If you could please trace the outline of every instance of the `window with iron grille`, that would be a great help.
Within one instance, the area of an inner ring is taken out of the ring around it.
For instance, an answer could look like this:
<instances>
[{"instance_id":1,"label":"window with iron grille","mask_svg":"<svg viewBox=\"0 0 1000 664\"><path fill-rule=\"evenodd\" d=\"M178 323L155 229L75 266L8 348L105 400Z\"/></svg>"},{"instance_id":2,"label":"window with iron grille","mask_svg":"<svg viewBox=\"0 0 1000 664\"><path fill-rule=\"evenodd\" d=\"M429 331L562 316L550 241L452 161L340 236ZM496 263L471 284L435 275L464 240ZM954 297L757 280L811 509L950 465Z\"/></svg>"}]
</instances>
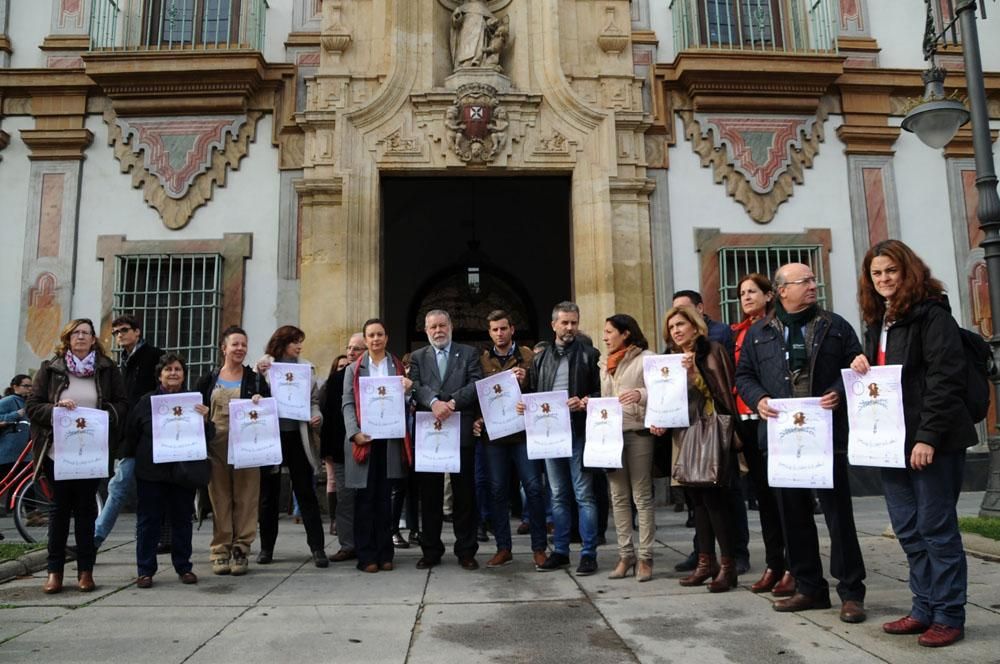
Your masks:
<instances>
[{"instance_id":1,"label":"window with iron grille","mask_svg":"<svg viewBox=\"0 0 1000 664\"><path fill-rule=\"evenodd\" d=\"M802 263L811 266L817 280L817 296L819 305L825 307L827 299L827 282L822 257L822 245L775 245L771 246L747 246L727 247L719 250L719 302L723 321L730 324L741 321L743 317L739 297L739 280L749 273L760 273L773 280L774 274L780 266L789 263Z\"/></svg>"},{"instance_id":2,"label":"window with iron grille","mask_svg":"<svg viewBox=\"0 0 1000 664\"><path fill-rule=\"evenodd\" d=\"M217 254L142 254L116 256L115 281L112 318L121 315L133 315L141 322L144 340L162 349L179 353L188 363L187 375L190 388L198 377L212 369L217 363L217 344L222 298L222 256ZM121 350L115 347L116 356Z\"/></svg>"}]
</instances>

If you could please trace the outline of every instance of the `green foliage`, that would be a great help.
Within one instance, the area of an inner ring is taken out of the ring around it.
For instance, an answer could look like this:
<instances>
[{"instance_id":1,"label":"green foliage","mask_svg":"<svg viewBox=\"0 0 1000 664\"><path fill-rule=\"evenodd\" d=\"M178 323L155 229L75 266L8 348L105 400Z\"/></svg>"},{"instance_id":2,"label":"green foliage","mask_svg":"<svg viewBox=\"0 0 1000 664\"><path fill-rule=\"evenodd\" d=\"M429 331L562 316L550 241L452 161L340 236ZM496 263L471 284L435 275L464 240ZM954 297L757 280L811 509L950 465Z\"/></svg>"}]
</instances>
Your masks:
<instances>
[{"instance_id":1,"label":"green foliage","mask_svg":"<svg viewBox=\"0 0 1000 664\"><path fill-rule=\"evenodd\" d=\"M991 539L1000 541L1000 518L978 517L961 517L959 520L959 527L962 532L974 533Z\"/></svg>"},{"instance_id":2,"label":"green foliage","mask_svg":"<svg viewBox=\"0 0 1000 664\"><path fill-rule=\"evenodd\" d=\"M0 562L16 559L28 552L47 547L45 542L28 543L18 542L10 542L4 541L0 543Z\"/></svg>"}]
</instances>

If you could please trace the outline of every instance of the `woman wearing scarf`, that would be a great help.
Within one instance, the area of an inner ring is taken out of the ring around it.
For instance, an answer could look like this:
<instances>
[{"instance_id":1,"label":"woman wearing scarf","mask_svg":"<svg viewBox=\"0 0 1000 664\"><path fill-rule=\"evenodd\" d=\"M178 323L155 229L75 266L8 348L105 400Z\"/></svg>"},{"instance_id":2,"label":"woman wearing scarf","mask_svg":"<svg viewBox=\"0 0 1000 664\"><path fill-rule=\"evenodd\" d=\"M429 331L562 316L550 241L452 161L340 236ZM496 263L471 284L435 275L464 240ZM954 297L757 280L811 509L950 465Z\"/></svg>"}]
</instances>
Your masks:
<instances>
[{"instance_id":1,"label":"woman wearing scarf","mask_svg":"<svg viewBox=\"0 0 1000 664\"><path fill-rule=\"evenodd\" d=\"M186 364L182 357L173 353L166 353L160 357L154 371L159 385L155 390L143 396L129 414L126 426L122 457L135 459L135 469L137 496L136 558L137 566L137 588L152 588L154 575L158 567L156 558L162 523L169 519L171 538L171 562L181 582L187 585L196 584L198 580L192 569L192 517L195 489L175 482L176 463L155 463L153 453L153 417L151 396L182 392L186 386ZM210 408L199 402L194 408L195 413L206 421ZM206 441L211 440L214 433L212 423L205 421Z\"/></svg>"},{"instance_id":2,"label":"woman wearing scarf","mask_svg":"<svg viewBox=\"0 0 1000 664\"><path fill-rule=\"evenodd\" d=\"M322 519L315 489L314 475L318 465L310 442L310 428L317 429L322 424L315 367L312 367L310 422L279 418L279 425L283 464L288 467L291 487L300 509L313 562L317 568L326 568L330 564L326 556ZM280 492L281 486L281 465L261 468L261 499L259 516L261 548L257 558L257 564L271 564L278 530ZM267 344L264 357L257 362L257 372L266 378L272 362L310 364L300 357L305 336L304 332L295 326L285 325L275 331Z\"/></svg>"},{"instance_id":3,"label":"woman wearing scarf","mask_svg":"<svg viewBox=\"0 0 1000 664\"><path fill-rule=\"evenodd\" d=\"M617 535L619 560L608 579L624 579L631 569L639 583L652 579L655 522L652 480L653 438L644 425L647 394L643 376L643 356L652 355L646 339L634 318L626 314L616 314L606 319L603 340L607 348L607 358L599 361L602 397L617 397L622 406L624 443L621 469L607 470L615 526ZM632 534L632 502L636 505L638 524L638 560Z\"/></svg>"},{"instance_id":4,"label":"woman wearing scarf","mask_svg":"<svg viewBox=\"0 0 1000 664\"><path fill-rule=\"evenodd\" d=\"M864 258L857 296L866 326L864 354L856 356L850 368L865 375L871 366L902 365L901 381L905 427L906 468L882 468L883 490L893 530L907 557L912 603L908 616L883 624L884 632L897 635L918 635L919 646L945 647L963 638L967 589L967 562L959 529L956 506L961 489L967 447L977 444L978 434L963 401L967 394L965 358L960 330L952 317L942 283L931 276L930 269L908 246L897 240L886 240L873 246Z\"/></svg>"},{"instance_id":5,"label":"woman wearing scarf","mask_svg":"<svg viewBox=\"0 0 1000 664\"><path fill-rule=\"evenodd\" d=\"M768 483L766 461L758 441L759 415L736 394L736 405L739 416L735 426L744 445L743 451L754 493L758 502L758 510L765 549L766 568L759 580L750 586L751 593L771 592L776 597L792 596L795 589L795 581L785 562L784 541L776 499ZM762 274L752 273L740 279L738 293L741 307L745 317L741 322L732 325L735 341L734 364L738 363L747 333L751 326L771 312L774 305L774 289L769 279Z\"/></svg>"},{"instance_id":6,"label":"woman wearing scarf","mask_svg":"<svg viewBox=\"0 0 1000 664\"><path fill-rule=\"evenodd\" d=\"M702 315L690 305L670 308L665 317L664 340L672 353L683 353L682 366L688 371L688 397L691 420L717 413L735 417L736 411L734 394L733 366L729 354L722 345L707 339L707 328ZM710 580L709 592L724 592L738 585L734 554L736 535L736 522L726 493L732 490L728 482L723 482L717 487L686 487L694 506L696 535L699 553L696 567L691 574L678 582L683 586L698 586ZM729 456L729 473L737 472L735 451L740 445L738 437L734 436L734 451ZM721 566L714 556L715 540L718 541L721 558ZM675 446L679 441L681 430L674 430Z\"/></svg>"},{"instance_id":7,"label":"woman wearing scarf","mask_svg":"<svg viewBox=\"0 0 1000 664\"><path fill-rule=\"evenodd\" d=\"M70 518L74 518L79 591L86 592L94 591L93 569L95 561L94 528L97 512L95 496L100 479L55 480L52 423L53 408L60 407L72 410L78 407L97 408L109 412L109 444L117 440L126 415L127 403L123 381L117 366L106 354L89 319L73 319L62 329L54 357L42 363L34 379L32 391L26 402L26 410L31 423L34 443L35 475L42 471L49 478L53 493L53 507L49 517L48 546L48 577L44 587L44 593L52 594L62 591L66 543L68 538Z\"/></svg>"},{"instance_id":8,"label":"woman wearing scarf","mask_svg":"<svg viewBox=\"0 0 1000 664\"><path fill-rule=\"evenodd\" d=\"M379 319L370 319L364 323L362 330L368 350L356 361L348 367L344 379L342 406L346 432L345 445L345 476L347 487L356 489L355 498L354 531L358 570L370 573L393 570L394 549L392 538L393 529L390 480L404 478L412 463L412 450L408 436L404 439L375 440L361 431L361 402L356 396L359 391L359 379L364 376L375 377L399 376L406 393L410 391L413 382L405 376L405 368L400 360L387 352L388 337L385 324Z\"/></svg>"}]
</instances>

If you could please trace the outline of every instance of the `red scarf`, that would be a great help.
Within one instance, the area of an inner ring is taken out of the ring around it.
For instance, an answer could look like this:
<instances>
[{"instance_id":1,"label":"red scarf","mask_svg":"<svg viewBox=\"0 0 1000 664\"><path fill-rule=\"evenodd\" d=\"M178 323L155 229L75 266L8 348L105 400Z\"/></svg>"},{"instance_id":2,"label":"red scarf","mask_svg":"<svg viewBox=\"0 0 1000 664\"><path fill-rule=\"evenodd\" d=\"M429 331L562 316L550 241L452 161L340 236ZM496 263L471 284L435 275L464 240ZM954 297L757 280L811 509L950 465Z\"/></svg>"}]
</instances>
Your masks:
<instances>
[{"instance_id":1,"label":"red scarf","mask_svg":"<svg viewBox=\"0 0 1000 664\"><path fill-rule=\"evenodd\" d=\"M360 408L361 400L356 396L360 394L360 367L364 358L368 356L367 351L359 358L354 366L353 379L353 386L355 397L355 410L357 420L360 426L361 418ZM360 445L352 440L352 456L357 464L363 464L367 462L370 452L370 443ZM407 468L413 467L413 450L408 428L404 437L403 454L403 461ZM392 362L396 376L405 376L402 362L390 353L386 353Z\"/></svg>"}]
</instances>

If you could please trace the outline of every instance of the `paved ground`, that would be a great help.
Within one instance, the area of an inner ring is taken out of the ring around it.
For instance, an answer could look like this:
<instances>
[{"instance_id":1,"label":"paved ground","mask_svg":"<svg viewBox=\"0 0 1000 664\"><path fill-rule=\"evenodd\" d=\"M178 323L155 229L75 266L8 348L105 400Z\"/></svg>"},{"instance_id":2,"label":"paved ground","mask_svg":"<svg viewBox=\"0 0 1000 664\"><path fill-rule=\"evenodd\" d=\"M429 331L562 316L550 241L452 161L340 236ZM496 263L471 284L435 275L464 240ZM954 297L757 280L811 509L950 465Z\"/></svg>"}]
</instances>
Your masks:
<instances>
[{"instance_id":1,"label":"paved ground","mask_svg":"<svg viewBox=\"0 0 1000 664\"><path fill-rule=\"evenodd\" d=\"M44 573L0 585L0 661L5 662L355 662L532 662L614 663L631 662L842 664L861 662L1000 662L1000 564L969 557L970 575L967 638L945 652L920 648L913 637L889 637L880 631L881 622L907 614L909 603L904 560L896 542L881 535L889 524L881 498L863 498L854 502L869 574L868 622L857 626L840 623L835 610L780 615L770 610L771 597L753 595L747 588L760 571L762 551L755 513L751 513L754 572L743 577L737 591L712 596L703 588L680 588L671 567L688 552L692 531L683 527L682 515L659 508L655 580L647 584L605 579L617 556L612 545L600 548L600 575L578 579L569 572L536 573L531 565L527 537L515 537L515 563L497 570L462 571L452 558L430 572L415 570L416 548L397 552L397 571L367 576L344 563L321 571L305 561L302 527L283 519L276 563L239 578L212 576L207 563L208 525L195 535L197 586L181 586L164 556L154 589L140 590L134 586L133 518L124 515L97 562L98 592L87 596L71 590L52 597L42 594ZM975 514L983 494L966 494L959 505L962 514ZM16 538L9 518L0 521L4 534ZM492 542L482 546L481 564L495 550Z\"/></svg>"}]
</instances>

